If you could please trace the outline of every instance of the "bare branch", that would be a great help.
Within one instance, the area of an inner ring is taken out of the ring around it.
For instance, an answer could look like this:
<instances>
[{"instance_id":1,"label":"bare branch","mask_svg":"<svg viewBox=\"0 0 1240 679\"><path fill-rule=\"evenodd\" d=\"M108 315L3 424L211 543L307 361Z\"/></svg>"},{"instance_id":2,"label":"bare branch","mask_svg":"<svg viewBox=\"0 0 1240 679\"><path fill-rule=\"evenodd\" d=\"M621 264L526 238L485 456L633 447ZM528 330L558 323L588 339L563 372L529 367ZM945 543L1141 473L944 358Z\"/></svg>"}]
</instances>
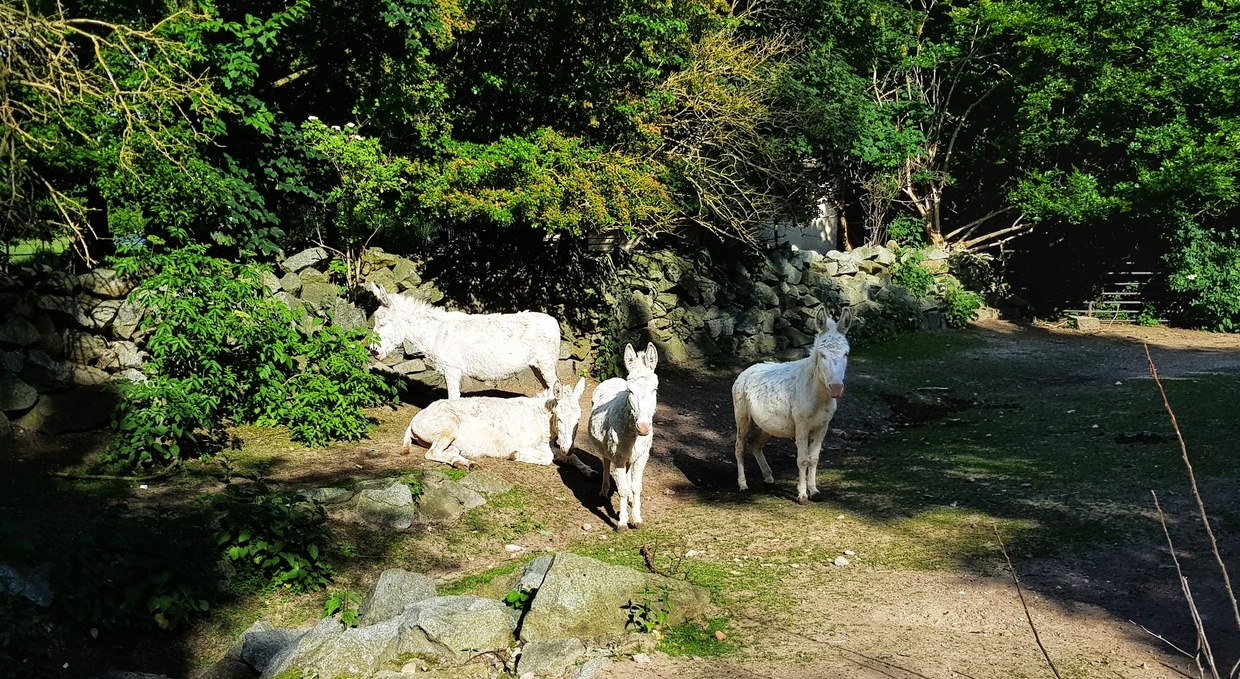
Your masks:
<instances>
[{"instance_id":1,"label":"bare branch","mask_svg":"<svg viewBox=\"0 0 1240 679\"><path fill-rule=\"evenodd\" d=\"M1001 538L997 525L992 525L1000 549L1007 563L1023 609L1037 645L1041 651L1052 672L1056 679L1060 679L1060 675L1057 670L1046 649L1042 643L1039 634L1024 596L1022 587L1013 564Z\"/></svg>"}]
</instances>

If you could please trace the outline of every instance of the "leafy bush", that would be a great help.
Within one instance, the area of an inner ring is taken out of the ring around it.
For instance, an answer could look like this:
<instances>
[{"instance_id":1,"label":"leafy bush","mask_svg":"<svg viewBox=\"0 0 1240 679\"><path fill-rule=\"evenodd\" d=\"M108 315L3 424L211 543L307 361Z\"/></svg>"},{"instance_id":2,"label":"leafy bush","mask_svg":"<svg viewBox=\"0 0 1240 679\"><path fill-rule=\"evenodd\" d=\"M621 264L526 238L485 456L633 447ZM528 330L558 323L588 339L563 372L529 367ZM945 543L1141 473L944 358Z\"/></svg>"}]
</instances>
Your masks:
<instances>
[{"instance_id":1,"label":"leafy bush","mask_svg":"<svg viewBox=\"0 0 1240 679\"><path fill-rule=\"evenodd\" d=\"M284 588L300 594L324 588L332 579L334 568L328 557L329 535L326 525L326 513L320 503L292 494L274 491L261 481L231 486L216 502L219 524L216 541L226 559L236 569L231 588L239 592Z\"/></svg>"},{"instance_id":2,"label":"leafy bush","mask_svg":"<svg viewBox=\"0 0 1240 679\"><path fill-rule=\"evenodd\" d=\"M885 342L918 329L922 321L921 302L907 291L889 286L880 291L877 298L877 304L866 304L857 308L857 320L849 334L851 340L860 345L875 344Z\"/></svg>"},{"instance_id":3,"label":"leafy bush","mask_svg":"<svg viewBox=\"0 0 1240 679\"><path fill-rule=\"evenodd\" d=\"M1171 273L1166 282L1170 291L1180 297L1182 302L1177 315L1189 324L1224 332L1240 332L1240 230L1226 231L1221 230L1211 231L1190 222L1181 227L1175 235L1173 249L1166 259Z\"/></svg>"},{"instance_id":4,"label":"leafy bush","mask_svg":"<svg viewBox=\"0 0 1240 679\"><path fill-rule=\"evenodd\" d=\"M902 286L918 297L928 296L933 290L935 285L935 274L924 265L925 256L923 251L915 250L909 252L898 262L891 269L892 282Z\"/></svg>"},{"instance_id":5,"label":"leafy bush","mask_svg":"<svg viewBox=\"0 0 1240 679\"><path fill-rule=\"evenodd\" d=\"M350 331L313 324L305 334L297 327L298 314L268 293L259 281L259 269L205 256L201 245L165 253L118 260L118 271L154 271L131 296L148 307L142 329L153 332L145 345L151 357L146 367L148 382L126 386L112 422L117 434L109 451L111 459L134 465L165 464L205 450L221 440L226 420L288 426L295 440L321 446L332 440L360 440L371 426L361 409L391 400L395 388L368 371L363 329Z\"/></svg>"},{"instance_id":6,"label":"leafy bush","mask_svg":"<svg viewBox=\"0 0 1240 679\"><path fill-rule=\"evenodd\" d=\"M950 285L943 288L939 293L947 305L945 312L947 323L953 327L964 327L973 317L975 311L983 305L982 297L976 293L967 290L957 285Z\"/></svg>"}]
</instances>

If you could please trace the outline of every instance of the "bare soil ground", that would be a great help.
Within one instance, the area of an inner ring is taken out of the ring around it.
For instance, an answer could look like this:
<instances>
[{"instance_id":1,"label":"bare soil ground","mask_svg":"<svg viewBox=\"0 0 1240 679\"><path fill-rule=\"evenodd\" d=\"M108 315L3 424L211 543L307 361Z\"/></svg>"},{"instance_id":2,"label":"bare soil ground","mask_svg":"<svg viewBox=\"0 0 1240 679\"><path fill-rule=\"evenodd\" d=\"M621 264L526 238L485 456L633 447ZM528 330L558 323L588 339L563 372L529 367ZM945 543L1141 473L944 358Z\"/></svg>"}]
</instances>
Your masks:
<instances>
[{"instance_id":1,"label":"bare soil ground","mask_svg":"<svg viewBox=\"0 0 1240 679\"><path fill-rule=\"evenodd\" d=\"M656 652L648 663L619 662L606 676L627 679L711 677L891 677L974 678L1051 676L1006 567L992 547L990 559L959 558L946 565L899 558L933 533L901 531L899 521L881 521L854 511L848 491L833 488L833 480L881 454L883 442L898 434L891 405L878 396L900 366L861 357L849 365L849 386L824 450L823 498L805 508L795 503L795 450L789 442L773 442L766 447L777 483L744 495L736 491L730 387L736 371L698 372L662 371L655 451L644 485L645 530L621 534L609 530L615 512L596 501L597 483L569 470L491 461L482 464L524 490L521 504L503 515L508 523L427 536L422 548L397 563L426 570L446 583L505 562L504 542L517 542L530 551L568 548L604 556L624 553L637 566L636 546L645 544L710 576L720 616L729 619L728 635L738 650L725 658L673 658ZM1145 625L1192 651L1194 641L1167 549L1141 536L1032 558L1013 555L1040 640L1063 677L1196 677L1192 664L1138 626ZM1095 385L1149 378L1143 343L1149 346L1161 376L1168 381L1206 374L1240 375L1240 336L1115 325L1094 336L1051 326L1030 327L995 321L970 328L964 350L942 358L944 372L962 361L1033 363L1037 373L975 388L1003 400L1058 398L1076 385ZM275 454L265 470L270 478L294 486L335 485L431 464L420 457L395 454L408 418L437 393L415 395L414 402L379 414L380 425L370 442L318 451L292 450ZM1209 555L1198 551L1189 565L1204 617L1217 631L1216 656L1234 661L1240 654L1231 608L1214 582ZM28 440L23 455L54 466L59 455L74 457L64 446ZM362 590L376 574L359 569L342 576ZM980 513L971 529L985 542L993 529ZM228 640L223 638L196 647L203 656L217 655ZM1211 490L1234 495L1235 484L1217 480ZM183 492L153 484L147 497ZM1178 509L1191 508L1184 492L1168 501ZM847 567L832 564L846 550L851 553ZM750 460L750 484L761 480ZM1230 534L1224 549L1239 544Z\"/></svg>"}]
</instances>

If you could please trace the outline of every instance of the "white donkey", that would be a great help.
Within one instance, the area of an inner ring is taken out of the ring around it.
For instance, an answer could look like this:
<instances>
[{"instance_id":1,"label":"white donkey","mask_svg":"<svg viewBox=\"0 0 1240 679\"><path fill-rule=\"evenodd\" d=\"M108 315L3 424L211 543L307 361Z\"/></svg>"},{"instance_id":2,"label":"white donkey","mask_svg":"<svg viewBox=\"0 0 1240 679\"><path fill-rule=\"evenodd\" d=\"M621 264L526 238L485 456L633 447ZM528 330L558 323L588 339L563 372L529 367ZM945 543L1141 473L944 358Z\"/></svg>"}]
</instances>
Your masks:
<instances>
[{"instance_id":1,"label":"white donkey","mask_svg":"<svg viewBox=\"0 0 1240 679\"><path fill-rule=\"evenodd\" d=\"M630 524L635 528L642 527L641 498L644 469L649 458L653 439L652 419L656 408L658 379L654 371L658 361L657 349L651 342L644 352L636 353L632 345L626 345L624 356L627 378L612 378L598 385L593 392L588 434L594 448L603 461L602 497L609 502L610 482L614 478L619 498L617 530L626 530Z\"/></svg>"},{"instance_id":2,"label":"white donkey","mask_svg":"<svg viewBox=\"0 0 1240 679\"><path fill-rule=\"evenodd\" d=\"M370 347L372 353L381 360L408 339L444 377L449 399L460 398L460 381L464 375L480 380L501 380L512 376L526 368L533 368L547 388L558 382L556 367L559 356L561 335L558 322L549 315L535 312L504 314L470 314L439 309L422 300L388 293L373 282L370 289L382 305L375 313L374 331L379 335L379 343Z\"/></svg>"},{"instance_id":3,"label":"white donkey","mask_svg":"<svg viewBox=\"0 0 1240 679\"><path fill-rule=\"evenodd\" d=\"M580 399L585 389L585 379L581 378L573 388L557 384L536 396L507 398L487 397L472 397L438 400L414 415L405 433L402 454L409 454L415 441L431 446L426 459L466 468L471 466L471 460L483 457L507 458L527 463L549 465L555 460L570 460L592 476L594 472L577 459L572 450L581 416Z\"/></svg>"},{"instance_id":4,"label":"white donkey","mask_svg":"<svg viewBox=\"0 0 1240 679\"><path fill-rule=\"evenodd\" d=\"M732 389L734 411L737 431L735 448L739 490L748 490L744 467L746 450L752 451L767 484L774 480L762 450L763 445L772 437L795 439L797 448L798 482L798 501L806 504L811 496L819 494L816 484L819 458L824 437L842 394L850 344L845 336L851 324L851 311L845 310L837 323L822 308L816 316L817 335L807 357L793 362L755 364L738 375Z\"/></svg>"}]
</instances>

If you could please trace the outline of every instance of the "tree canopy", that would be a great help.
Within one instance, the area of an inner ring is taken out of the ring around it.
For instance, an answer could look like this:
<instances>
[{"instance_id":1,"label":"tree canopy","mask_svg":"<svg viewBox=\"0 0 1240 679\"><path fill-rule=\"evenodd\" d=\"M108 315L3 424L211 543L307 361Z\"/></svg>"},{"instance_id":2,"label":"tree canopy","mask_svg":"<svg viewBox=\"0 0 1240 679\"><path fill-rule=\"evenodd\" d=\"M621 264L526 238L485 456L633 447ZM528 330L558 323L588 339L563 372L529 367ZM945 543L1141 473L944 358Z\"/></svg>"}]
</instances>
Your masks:
<instances>
[{"instance_id":1,"label":"tree canopy","mask_svg":"<svg viewBox=\"0 0 1240 679\"><path fill-rule=\"evenodd\" d=\"M1240 267L1237 12L1219 0L775 0L729 4L711 0L407 0L357 1L85 0L0 6L7 32L0 39L1 242L68 237L88 261L121 242L166 247L201 244L244 260L315 242L346 250L370 241L407 249L431 247L441 239L505 232L576 237L610 233L673 238L702 233L727 242L753 243L763 224L800 221L823 197L838 210L851 243L888 240L966 250L1016 248L1032 259L1103 248L1117 256L1136 256L1166 272L1167 312L1203 327L1240 330Z\"/></svg>"}]
</instances>

